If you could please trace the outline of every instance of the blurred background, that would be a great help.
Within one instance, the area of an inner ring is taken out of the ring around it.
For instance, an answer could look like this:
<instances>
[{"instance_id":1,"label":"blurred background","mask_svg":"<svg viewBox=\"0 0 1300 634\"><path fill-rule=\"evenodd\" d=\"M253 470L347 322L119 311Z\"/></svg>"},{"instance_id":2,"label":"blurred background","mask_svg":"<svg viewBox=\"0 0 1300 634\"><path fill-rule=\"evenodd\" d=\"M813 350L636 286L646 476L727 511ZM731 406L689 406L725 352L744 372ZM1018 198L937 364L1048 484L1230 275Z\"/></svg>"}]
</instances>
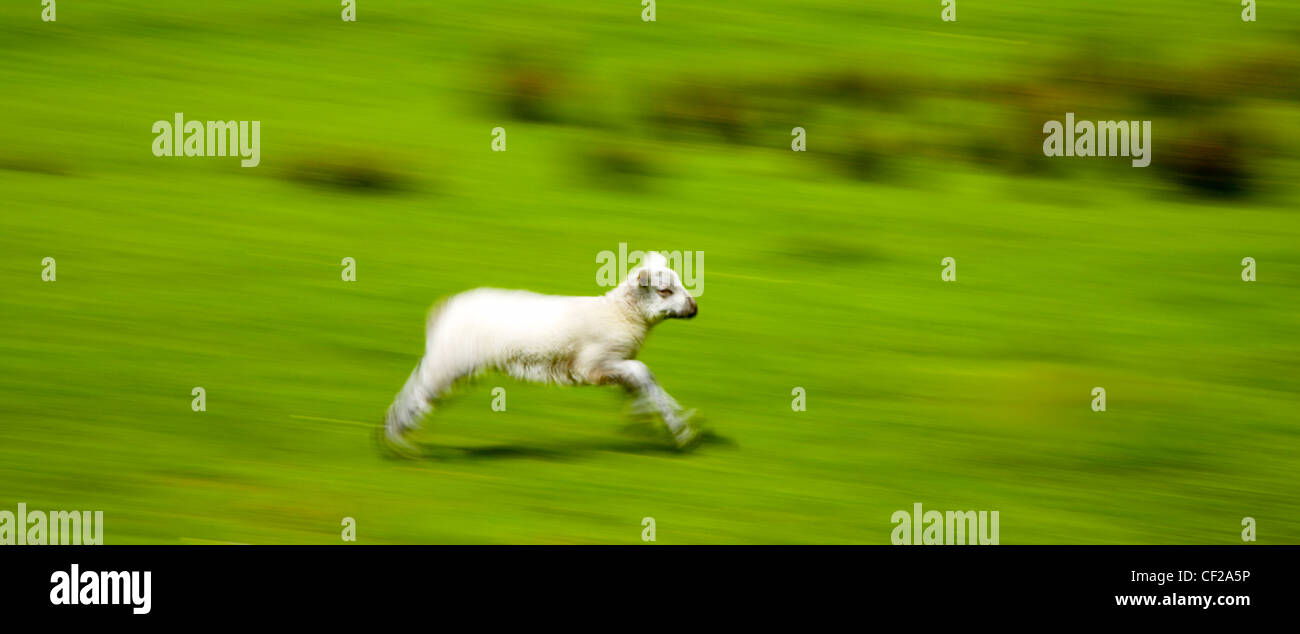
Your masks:
<instances>
[{"instance_id":1,"label":"blurred background","mask_svg":"<svg viewBox=\"0 0 1300 634\"><path fill-rule=\"evenodd\" d=\"M941 22L939 2L766 1L658 3L656 23L642 22L640 2L358 0L356 23L341 22L338 2L294 0L205 3L58 2L56 23L42 23L36 0L0 6L0 509L102 509L105 543L339 543L341 517L355 517L359 543L640 543L643 517L656 518L658 543L889 543L891 513L921 501L927 509L999 511L1001 543L1241 543L1241 518L1256 518L1260 543L1300 542L1299 384L1300 224L1295 203L1300 147L1300 7L1262 2L1256 23L1242 23L1238 2L1095 0L958 2L957 23ZM437 298L480 285L596 295L596 255L628 248L706 252L699 318L660 325L640 356L683 406L697 408L711 433L693 454L674 454L652 425L627 419L617 389L536 387L489 374L426 421L427 459L389 460L374 445L372 432L422 352L425 312ZM1069 112L1081 120L1152 120L1152 166L1139 170L1123 158L1044 158L1042 125ZM236 158L154 158L152 124L178 112L193 120L261 120L261 166L241 169ZM492 127L507 129L508 151L490 152ZM942 258L957 259L957 283L940 282ZM1091 411L1092 387L1106 387L1108 412ZM1241 258L1257 259L1258 282L1241 281ZM508 411L490 410L494 386L508 389ZM807 153L790 151L794 126L807 130ZM356 258L357 282L340 281L343 257ZM207 412L190 411L193 387L207 390ZM57 283L41 282L44 257L57 259ZM807 412L791 411L793 388L807 390Z\"/></svg>"}]
</instances>

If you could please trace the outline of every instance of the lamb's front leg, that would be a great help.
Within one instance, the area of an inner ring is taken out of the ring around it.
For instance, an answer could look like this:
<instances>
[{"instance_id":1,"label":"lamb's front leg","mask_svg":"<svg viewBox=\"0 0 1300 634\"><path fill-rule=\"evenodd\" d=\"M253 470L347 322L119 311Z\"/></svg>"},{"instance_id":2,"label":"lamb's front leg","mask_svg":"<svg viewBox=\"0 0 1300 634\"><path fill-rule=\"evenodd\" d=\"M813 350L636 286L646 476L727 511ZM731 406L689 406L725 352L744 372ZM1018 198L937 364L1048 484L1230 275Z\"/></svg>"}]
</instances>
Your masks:
<instances>
[{"instance_id":1,"label":"lamb's front leg","mask_svg":"<svg viewBox=\"0 0 1300 634\"><path fill-rule=\"evenodd\" d=\"M658 411L679 448L689 445L697 436L697 431L687 423L694 410L684 412L676 402L656 381L652 373L644 363L634 360L621 360L609 364L605 370L605 376L635 392L640 401Z\"/></svg>"}]
</instances>

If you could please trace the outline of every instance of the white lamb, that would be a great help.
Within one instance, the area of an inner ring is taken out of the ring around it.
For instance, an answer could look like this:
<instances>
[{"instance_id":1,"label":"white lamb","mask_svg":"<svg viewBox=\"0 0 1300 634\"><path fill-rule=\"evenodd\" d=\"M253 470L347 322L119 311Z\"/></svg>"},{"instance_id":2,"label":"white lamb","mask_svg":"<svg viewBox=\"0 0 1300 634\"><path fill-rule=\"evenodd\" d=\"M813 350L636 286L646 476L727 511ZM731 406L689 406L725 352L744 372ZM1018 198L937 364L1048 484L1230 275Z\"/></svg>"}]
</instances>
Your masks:
<instances>
[{"instance_id":1,"label":"white lamb","mask_svg":"<svg viewBox=\"0 0 1300 634\"><path fill-rule=\"evenodd\" d=\"M640 405L659 413L679 448L689 445L698 434L687 422L693 411L685 412L658 384L645 364L635 359L649 329L666 318L691 318L699 312L696 301L688 294L662 254L651 252L626 280L605 295L579 297L544 295L526 291L480 288L452 296L431 312L427 325L425 354L387 412L385 430L388 441L401 448L411 448L405 437L460 378L488 370L500 370L520 380L567 385L621 384L636 395Z\"/></svg>"}]
</instances>

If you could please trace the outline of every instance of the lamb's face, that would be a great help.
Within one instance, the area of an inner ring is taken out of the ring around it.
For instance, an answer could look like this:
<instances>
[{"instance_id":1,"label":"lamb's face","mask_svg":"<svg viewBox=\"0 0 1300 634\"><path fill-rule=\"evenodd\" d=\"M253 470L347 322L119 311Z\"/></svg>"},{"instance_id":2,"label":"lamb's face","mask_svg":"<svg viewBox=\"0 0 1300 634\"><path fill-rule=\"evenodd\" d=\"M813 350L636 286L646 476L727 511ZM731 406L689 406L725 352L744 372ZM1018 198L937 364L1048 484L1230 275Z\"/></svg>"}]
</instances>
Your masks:
<instances>
[{"instance_id":1,"label":"lamb's face","mask_svg":"<svg viewBox=\"0 0 1300 634\"><path fill-rule=\"evenodd\" d=\"M636 298L636 304L648 321L656 321L667 318L692 318L698 313L697 303L684 288L676 272L665 266L650 265L630 273L629 278L635 280L632 290Z\"/></svg>"}]
</instances>

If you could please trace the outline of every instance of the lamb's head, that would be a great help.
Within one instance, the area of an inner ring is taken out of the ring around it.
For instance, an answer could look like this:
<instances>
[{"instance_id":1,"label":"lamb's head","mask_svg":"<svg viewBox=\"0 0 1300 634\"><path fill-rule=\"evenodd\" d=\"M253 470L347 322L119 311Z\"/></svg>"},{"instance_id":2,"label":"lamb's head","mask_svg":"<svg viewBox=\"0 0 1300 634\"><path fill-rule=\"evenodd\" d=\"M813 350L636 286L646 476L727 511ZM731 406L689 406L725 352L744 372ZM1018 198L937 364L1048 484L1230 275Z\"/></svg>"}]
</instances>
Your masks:
<instances>
[{"instance_id":1,"label":"lamb's head","mask_svg":"<svg viewBox=\"0 0 1300 634\"><path fill-rule=\"evenodd\" d=\"M698 313L698 306L694 298L685 290L677 273L669 267L666 258L658 252L650 252L646 256L641 265L629 272L628 278L617 292L622 292L634 310L648 322L653 323L669 318L692 318Z\"/></svg>"}]
</instances>

